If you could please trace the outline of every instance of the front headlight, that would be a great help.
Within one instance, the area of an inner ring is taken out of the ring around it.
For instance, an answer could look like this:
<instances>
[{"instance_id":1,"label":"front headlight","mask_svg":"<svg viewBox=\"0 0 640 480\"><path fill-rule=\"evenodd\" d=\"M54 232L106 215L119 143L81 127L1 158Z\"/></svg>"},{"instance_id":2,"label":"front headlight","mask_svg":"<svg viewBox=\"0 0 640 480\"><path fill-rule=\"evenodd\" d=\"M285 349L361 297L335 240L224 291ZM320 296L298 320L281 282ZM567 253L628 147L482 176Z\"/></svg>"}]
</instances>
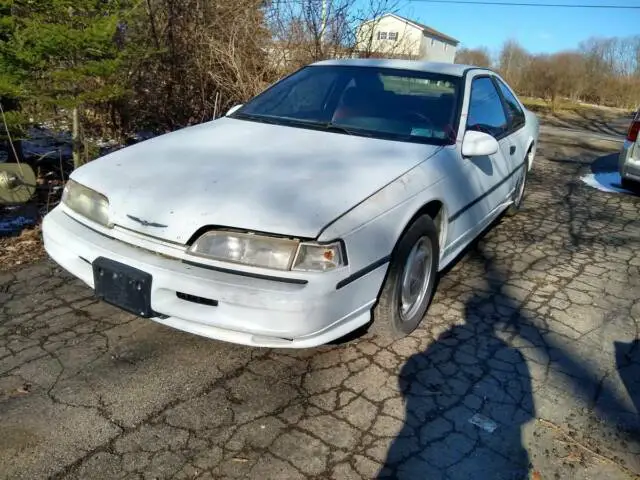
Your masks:
<instances>
[{"instance_id":1,"label":"front headlight","mask_svg":"<svg viewBox=\"0 0 640 480\"><path fill-rule=\"evenodd\" d=\"M282 270L315 271L328 271L343 265L347 262L340 242L323 245L312 243L302 243L298 240L264 236L256 234L231 232L227 231L210 231L198 238L188 251L192 254L218 260L260 267Z\"/></svg>"},{"instance_id":2,"label":"front headlight","mask_svg":"<svg viewBox=\"0 0 640 480\"><path fill-rule=\"evenodd\" d=\"M298 241L258 235L223 231L212 231L202 234L191 247L189 251L193 254L208 257L219 260L282 270L289 270L293 259L299 245Z\"/></svg>"},{"instance_id":3,"label":"front headlight","mask_svg":"<svg viewBox=\"0 0 640 480\"><path fill-rule=\"evenodd\" d=\"M109 221L109 203L107 198L103 195L70 179L65 186L62 197L62 202L77 213L97 223L109 228L113 226Z\"/></svg>"}]
</instances>

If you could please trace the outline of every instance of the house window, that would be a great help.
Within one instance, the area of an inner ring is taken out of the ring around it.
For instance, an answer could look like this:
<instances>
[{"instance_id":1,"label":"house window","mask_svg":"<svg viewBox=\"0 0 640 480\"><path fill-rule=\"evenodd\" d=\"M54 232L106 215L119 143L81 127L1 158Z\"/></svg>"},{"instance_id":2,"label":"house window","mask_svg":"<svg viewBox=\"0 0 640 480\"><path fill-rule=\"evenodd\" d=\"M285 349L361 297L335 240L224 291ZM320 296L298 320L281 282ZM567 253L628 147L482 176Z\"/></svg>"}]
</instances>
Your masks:
<instances>
[{"instance_id":1,"label":"house window","mask_svg":"<svg viewBox=\"0 0 640 480\"><path fill-rule=\"evenodd\" d=\"M388 39L394 41L396 41L398 38L398 32L389 32L388 35Z\"/></svg>"},{"instance_id":2,"label":"house window","mask_svg":"<svg viewBox=\"0 0 640 480\"><path fill-rule=\"evenodd\" d=\"M381 31L377 33L378 40L386 40L387 38L387 32L381 32Z\"/></svg>"},{"instance_id":3,"label":"house window","mask_svg":"<svg viewBox=\"0 0 640 480\"><path fill-rule=\"evenodd\" d=\"M443 48L445 52L447 49L447 44L445 43L443 43Z\"/></svg>"}]
</instances>

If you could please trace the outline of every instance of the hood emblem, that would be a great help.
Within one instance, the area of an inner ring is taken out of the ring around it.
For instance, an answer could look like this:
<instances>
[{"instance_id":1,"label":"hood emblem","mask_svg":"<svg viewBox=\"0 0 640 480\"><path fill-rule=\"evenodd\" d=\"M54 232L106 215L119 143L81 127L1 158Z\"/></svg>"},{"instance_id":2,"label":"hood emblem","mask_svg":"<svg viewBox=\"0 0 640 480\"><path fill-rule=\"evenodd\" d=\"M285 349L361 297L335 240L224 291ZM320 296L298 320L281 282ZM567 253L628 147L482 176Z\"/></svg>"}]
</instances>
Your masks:
<instances>
[{"instance_id":1,"label":"hood emblem","mask_svg":"<svg viewBox=\"0 0 640 480\"><path fill-rule=\"evenodd\" d=\"M150 222L146 220L130 215L125 215L130 219L146 227L150 227L163 228L167 227L169 225L165 225L153 222Z\"/></svg>"}]
</instances>

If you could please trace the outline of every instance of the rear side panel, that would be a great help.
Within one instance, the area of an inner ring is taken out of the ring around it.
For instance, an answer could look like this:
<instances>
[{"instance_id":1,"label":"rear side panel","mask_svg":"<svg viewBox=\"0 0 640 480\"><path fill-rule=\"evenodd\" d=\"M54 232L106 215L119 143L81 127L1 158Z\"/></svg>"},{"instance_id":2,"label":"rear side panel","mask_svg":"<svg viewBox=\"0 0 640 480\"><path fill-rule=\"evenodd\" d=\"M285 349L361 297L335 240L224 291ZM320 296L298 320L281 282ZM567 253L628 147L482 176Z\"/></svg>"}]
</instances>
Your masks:
<instances>
[{"instance_id":1,"label":"rear side panel","mask_svg":"<svg viewBox=\"0 0 640 480\"><path fill-rule=\"evenodd\" d=\"M640 182L640 109L635 115L629 127L625 141L619 157L619 165L620 175L626 179Z\"/></svg>"}]
</instances>

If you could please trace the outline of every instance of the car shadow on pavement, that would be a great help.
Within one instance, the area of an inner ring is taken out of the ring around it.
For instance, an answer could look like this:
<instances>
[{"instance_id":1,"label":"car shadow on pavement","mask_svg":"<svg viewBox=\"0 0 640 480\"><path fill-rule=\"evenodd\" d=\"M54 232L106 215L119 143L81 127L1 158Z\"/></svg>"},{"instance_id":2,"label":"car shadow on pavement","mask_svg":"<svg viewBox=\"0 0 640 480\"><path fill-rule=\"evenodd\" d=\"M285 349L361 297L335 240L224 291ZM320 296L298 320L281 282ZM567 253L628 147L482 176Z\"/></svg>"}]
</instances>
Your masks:
<instances>
[{"instance_id":1,"label":"car shadow on pavement","mask_svg":"<svg viewBox=\"0 0 640 480\"><path fill-rule=\"evenodd\" d=\"M589 167L590 172L603 187L611 187L623 190L618 192L618 194L636 196L640 195L640 188L630 190L622 186L619 171L619 151L611 152L612 148L599 147L592 143L577 140L573 142L571 147L564 147L554 154L549 156L547 160L559 164L578 167ZM570 154L564 154L563 149L568 152L569 148L579 148L589 150L589 155L580 154L576 155ZM583 173L587 173L586 168Z\"/></svg>"},{"instance_id":2,"label":"car shadow on pavement","mask_svg":"<svg viewBox=\"0 0 640 480\"><path fill-rule=\"evenodd\" d=\"M615 152L610 154L601 156L591 163L591 172L596 176L601 175L605 175L613 173L617 178L615 183L611 186L618 188L624 189L623 194L640 196L640 185L638 185L634 188L629 189L622 186L620 182L619 169L619 152Z\"/></svg>"},{"instance_id":3,"label":"car shadow on pavement","mask_svg":"<svg viewBox=\"0 0 640 480\"><path fill-rule=\"evenodd\" d=\"M598 417L634 443L640 436L640 416L631 412L617 392L609 390L598 375L582 357L546 335L539 321L521 308L521 304L505 293L506 276L476 243L467 250L465 262L484 270L485 286L477 289L465 303L464 323L453 326L436 338L425 351L412 355L400 371L399 386L404 398L405 410L404 425L390 447L384 464L376 478L387 479L437 478L514 480L529 478L530 460L522 439L523 425L536 418L532 377L528 364L533 352L539 363L562 376L576 403L584 405ZM617 363L621 379L639 410L640 385L640 346L636 344L617 345ZM529 349L526 360L521 348Z\"/></svg>"}]
</instances>

